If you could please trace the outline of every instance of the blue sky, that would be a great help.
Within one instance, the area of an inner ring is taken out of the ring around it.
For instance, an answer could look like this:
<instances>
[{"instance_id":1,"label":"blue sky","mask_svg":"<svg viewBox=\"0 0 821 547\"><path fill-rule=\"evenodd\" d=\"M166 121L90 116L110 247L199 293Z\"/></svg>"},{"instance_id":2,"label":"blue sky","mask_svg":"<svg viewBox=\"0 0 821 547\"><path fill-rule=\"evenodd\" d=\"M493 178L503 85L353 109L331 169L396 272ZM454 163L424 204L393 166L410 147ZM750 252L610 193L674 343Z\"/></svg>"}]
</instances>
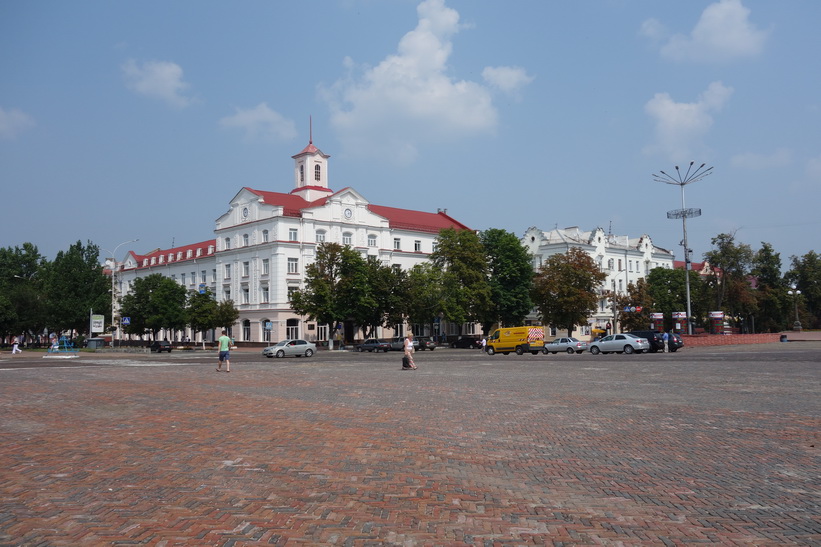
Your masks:
<instances>
[{"instance_id":1,"label":"blue sky","mask_svg":"<svg viewBox=\"0 0 821 547\"><path fill-rule=\"evenodd\" d=\"M213 238L214 221L241 187L287 192L293 188L292 157L307 144L312 115L314 144L330 156L330 188L353 187L373 203L427 211L442 209L474 229L502 228L521 236L528 226L602 228L620 235L646 235L681 258L681 222L666 219L666 211L681 208L680 188L652 181L652 174L694 161L714 167L712 176L686 187L686 207L700 208L704 215L688 222L689 242L697 261L710 247L710 238L727 231L757 250L763 240L772 244L786 265L790 256L819 250L821 187L821 2L752 0L593 0L578 2L531 0L329 0L321 2L109 1L5 1L0 3L0 177L4 196L0 227L0 247L32 242L49 258L77 240L90 240L109 252L124 241L139 238L139 242L119 247L117 259L128 249L144 252Z\"/></svg>"}]
</instances>

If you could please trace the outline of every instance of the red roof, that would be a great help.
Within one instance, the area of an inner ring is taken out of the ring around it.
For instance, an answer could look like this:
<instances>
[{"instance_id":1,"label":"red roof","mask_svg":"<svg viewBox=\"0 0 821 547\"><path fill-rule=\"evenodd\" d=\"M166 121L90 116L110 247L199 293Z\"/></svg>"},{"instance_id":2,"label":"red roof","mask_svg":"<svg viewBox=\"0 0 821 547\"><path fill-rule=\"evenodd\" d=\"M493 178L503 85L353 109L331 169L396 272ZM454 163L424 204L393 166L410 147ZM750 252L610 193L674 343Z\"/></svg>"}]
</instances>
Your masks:
<instances>
[{"instance_id":1,"label":"red roof","mask_svg":"<svg viewBox=\"0 0 821 547\"><path fill-rule=\"evenodd\" d=\"M194 260L206 256L212 256L216 248L216 240L213 239L202 242L166 249L157 249L145 254L138 254L133 251L129 252L137 262L136 268L140 268L172 263L183 262L187 260ZM166 260L169 254L173 254L173 260ZM162 263L158 262L160 256L166 257ZM147 259L149 262L147 266L143 266L143 262ZM177 259L178 253L182 253L181 259ZM156 259L153 265L151 263L152 257ZM187 257L189 249L191 252L191 257ZM199 256L196 255L199 248L201 250ZM210 246L211 254L208 253Z\"/></svg>"},{"instance_id":2,"label":"red roof","mask_svg":"<svg viewBox=\"0 0 821 547\"><path fill-rule=\"evenodd\" d=\"M432 213L375 205L368 205L369 210L374 213L387 219L391 228L430 233L437 233L442 229L450 228L459 229L470 229L442 212ZM301 216L301 210L326 205L328 197L324 197L312 202L307 201L299 195L256 190L249 188L245 189L263 198L265 204L283 207L284 215L297 217Z\"/></svg>"}]
</instances>

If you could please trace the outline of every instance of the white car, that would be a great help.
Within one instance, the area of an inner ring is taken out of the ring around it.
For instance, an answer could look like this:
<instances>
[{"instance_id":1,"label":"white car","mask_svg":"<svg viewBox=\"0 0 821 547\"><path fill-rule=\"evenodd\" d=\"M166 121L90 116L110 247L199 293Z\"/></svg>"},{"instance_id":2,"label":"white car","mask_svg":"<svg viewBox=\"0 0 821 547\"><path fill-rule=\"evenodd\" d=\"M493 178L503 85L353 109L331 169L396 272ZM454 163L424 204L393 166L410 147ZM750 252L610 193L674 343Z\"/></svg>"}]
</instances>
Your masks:
<instances>
[{"instance_id":1,"label":"white car","mask_svg":"<svg viewBox=\"0 0 821 547\"><path fill-rule=\"evenodd\" d=\"M628 354L637 353L642 353L649 350L649 343L647 339L638 337L628 333L622 334L613 334L591 343L589 349L590 353L594 355L601 353L624 353Z\"/></svg>"},{"instance_id":2,"label":"white car","mask_svg":"<svg viewBox=\"0 0 821 547\"><path fill-rule=\"evenodd\" d=\"M280 358L288 356L301 357L299 356L310 357L316 352L316 346L314 343L298 339L287 339L277 343L276 345L267 347L262 350L262 354L269 358L275 357Z\"/></svg>"},{"instance_id":3,"label":"white car","mask_svg":"<svg viewBox=\"0 0 821 547\"><path fill-rule=\"evenodd\" d=\"M555 354L559 352L565 352L569 354L575 353L580 354L588 348L588 343L572 337L565 337L561 338L557 338L550 342L545 344L543 352L544 354L551 353Z\"/></svg>"}]
</instances>

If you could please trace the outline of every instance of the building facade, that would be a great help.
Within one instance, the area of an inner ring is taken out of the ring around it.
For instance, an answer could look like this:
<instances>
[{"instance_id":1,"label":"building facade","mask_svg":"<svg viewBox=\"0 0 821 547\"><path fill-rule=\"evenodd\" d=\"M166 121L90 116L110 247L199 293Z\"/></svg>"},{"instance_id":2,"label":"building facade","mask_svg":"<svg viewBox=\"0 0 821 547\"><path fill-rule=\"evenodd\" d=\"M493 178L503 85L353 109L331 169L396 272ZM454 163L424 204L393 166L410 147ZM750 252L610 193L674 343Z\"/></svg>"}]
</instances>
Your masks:
<instances>
[{"instance_id":1,"label":"building facade","mask_svg":"<svg viewBox=\"0 0 821 547\"><path fill-rule=\"evenodd\" d=\"M583 336L591 335L593 329L608 330L609 323L611 333L618 315L614 312L612 302L604 296L604 292L609 290L617 294L626 294L628 285L646 277L654 267L672 268L674 255L671 251L655 246L649 236L645 234L637 238L608 234L601 227L591 231L583 231L576 227L544 231L534 227L527 229L521 241L532 255L534 271L538 269L551 256L568 252L571 247L576 247L587 253L607 276L599 291L600 298L596 312L589 318L588 325L580 325L577 334Z\"/></svg>"},{"instance_id":2,"label":"building facade","mask_svg":"<svg viewBox=\"0 0 821 547\"><path fill-rule=\"evenodd\" d=\"M317 324L295 314L290 306L290 293L304 286L306 266L314 261L317 247L321 242L333 242L349 246L367 257L374 257L386 265L406 269L426 261L434 249L439 231L446 228L469 229L442 211L431 213L371 204L365 197L349 186L336 192L329 188L329 156L310 143L294 157L293 189L288 194L244 187L230 200L228 211L216 220L213 239L169 249L158 249L142 255L131 250L119 266L116 279L119 294L127 294L135 279L159 272L192 290L210 289L219 301L232 300L240 313L239 323L231 330L236 341L267 342L290 338L324 341L339 333L328 333L328 326ZM196 338L196 332L176 335ZM355 334L345 331L345 338L349 340Z\"/></svg>"}]
</instances>

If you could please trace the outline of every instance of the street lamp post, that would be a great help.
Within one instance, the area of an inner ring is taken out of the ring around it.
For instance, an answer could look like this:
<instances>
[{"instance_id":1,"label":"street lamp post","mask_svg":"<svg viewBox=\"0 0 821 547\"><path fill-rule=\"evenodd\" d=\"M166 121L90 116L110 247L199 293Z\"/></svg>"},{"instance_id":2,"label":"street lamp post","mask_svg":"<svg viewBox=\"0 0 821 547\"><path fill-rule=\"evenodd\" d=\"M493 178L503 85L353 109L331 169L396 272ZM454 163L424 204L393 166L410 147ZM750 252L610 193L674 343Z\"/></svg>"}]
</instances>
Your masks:
<instances>
[{"instance_id":1,"label":"street lamp post","mask_svg":"<svg viewBox=\"0 0 821 547\"><path fill-rule=\"evenodd\" d=\"M797 332L802 332L802 326L799 319L798 310L798 298L802 292L799 290L797 290L796 285L792 284L791 289L787 291L787 294L794 297L795 315L795 319L793 327L793 330Z\"/></svg>"},{"instance_id":2,"label":"street lamp post","mask_svg":"<svg viewBox=\"0 0 821 547\"><path fill-rule=\"evenodd\" d=\"M118 325L115 321L116 286L116 281L115 277L118 269L118 264L116 260L116 252L121 246L139 241L139 237L137 239L126 241L119 244L115 247L113 252L103 249L102 250L109 252L111 256L110 260L111 264L111 309L112 331L112 347L114 347L118 329Z\"/></svg>"},{"instance_id":3,"label":"street lamp post","mask_svg":"<svg viewBox=\"0 0 821 547\"><path fill-rule=\"evenodd\" d=\"M667 215L668 219L682 219L683 229L683 239L682 244L684 248L687 326L687 333L693 335L689 274L691 267L690 255L692 251L688 246L686 224L686 219L701 216L701 209L687 209L685 205L684 188L688 184L699 181L711 174L713 167L706 168L704 163L694 170L694 161L691 161L687 169L686 173L682 174L678 166L675 166L676 175L672 176L660 170L661 175L653 174L653 181L679 186L681 190L681 196L682 208L678 210L668 211Z\"/></svg>"}]
</instances>

